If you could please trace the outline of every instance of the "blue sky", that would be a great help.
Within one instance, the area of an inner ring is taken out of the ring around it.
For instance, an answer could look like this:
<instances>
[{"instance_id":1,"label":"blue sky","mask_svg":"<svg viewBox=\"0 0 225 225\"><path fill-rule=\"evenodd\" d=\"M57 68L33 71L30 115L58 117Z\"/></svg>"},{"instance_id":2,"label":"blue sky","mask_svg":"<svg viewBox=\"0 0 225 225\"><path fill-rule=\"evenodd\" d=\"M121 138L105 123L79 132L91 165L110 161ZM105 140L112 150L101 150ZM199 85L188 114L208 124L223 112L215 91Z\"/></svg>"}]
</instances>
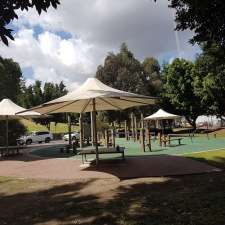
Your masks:
<instances>
[{"instance_id":1,"label":"blue sky","mask_svg":"<svg viewBox=\"0 0 225 225\"><path fill-rule=\"evenodd\" d=\"M20 64L28 84L32 83L36 78L42 81L59 82L63 80L70 89L78 86L88 77L94 76L98 65L102 64L106 55L110 52L117 52L122 42L126 42L130 49L139 60L143 60L146 57L154 57L158 59L160 63L165 62L169 62L178 56L177 48L174 30L173 13L167 6L168 1L159 1L157 2L145 0L116 0L112 1L106 0L74 0L73 4L68 0L64 0L57 10L52 9L40 16L33 10L26 12L19 12L19 19L15 21L10 25L14 30L15 41L10 43L9 47L1 46L0 51L1 56L12 58ZM180 44L180 53L181 57L192 60L194 59L196 54L200 52L199 46L192 46L187 42L193 34L188 31L178 33Z\"/></svg>"}]
</instances>

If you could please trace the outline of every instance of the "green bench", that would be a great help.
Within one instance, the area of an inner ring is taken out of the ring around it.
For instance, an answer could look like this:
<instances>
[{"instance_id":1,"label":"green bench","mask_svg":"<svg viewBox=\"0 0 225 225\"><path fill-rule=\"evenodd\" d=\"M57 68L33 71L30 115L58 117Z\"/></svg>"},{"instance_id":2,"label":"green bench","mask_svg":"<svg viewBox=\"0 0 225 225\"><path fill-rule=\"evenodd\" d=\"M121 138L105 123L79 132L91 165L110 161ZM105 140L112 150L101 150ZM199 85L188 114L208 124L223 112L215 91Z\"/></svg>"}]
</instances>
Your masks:
<instances>
[{"instance_id":1,"label":"green bench","mask_svg":"<svg viewBox=\"0 0 225 225\"><path fill-rule=\"evenodd\" d=\"M99 148L98 150L98 154L121 154L122 159L125 160L125 156L124 152L125 148L123 147L119 147L118 149L116 148ZM78 152L79 153L77 154L82 156L82 163L87 162L87 157L85 156L90 155L94 155L96 154L96 150L94 148L92 149L83 149Z\"/></svg>"}]
</instances>

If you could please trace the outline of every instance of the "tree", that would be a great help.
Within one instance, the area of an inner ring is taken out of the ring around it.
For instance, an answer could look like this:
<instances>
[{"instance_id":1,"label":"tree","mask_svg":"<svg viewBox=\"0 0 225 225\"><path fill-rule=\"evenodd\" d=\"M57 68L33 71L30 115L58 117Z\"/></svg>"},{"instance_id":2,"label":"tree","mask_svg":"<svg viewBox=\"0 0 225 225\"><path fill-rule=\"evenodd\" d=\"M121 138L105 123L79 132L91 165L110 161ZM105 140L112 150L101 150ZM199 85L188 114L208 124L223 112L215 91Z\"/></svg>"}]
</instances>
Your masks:
<instances>
[{"instance_id":1,"label":"tree","mask_svg":"<svg viewBox=\"0 0 225 225\"><path fill-rule=\"evenodd\" d=\"M8 37L12 40L14 40L11 29L7 28L7 26L12 20L17 19L18 19L17 11L20 10L27 10L27 11L31 8L35 8L40 15L43 11L47 11L47 9L51 6L56 9L59 4L60 4L59 0L5 0L0 2L0 36L4 44L8 45Z\"/></svg>"},{"instance_id":2,"label":"tree","mask_svg":"<svg viewBox=\"0 0 225 225\"><path fill-rule=\"evenodd\" d=\"M66 94L67 92L66 88L63 82L62 81L58 84L47 82L42 86L42 85L41 81L37 80L36 80L34 84L27 87L23 84L23 91L21 97L20 96L21 101L21 105L22 105L26 108L30 108L44 103L50 101L54 99L62 96ZM48 127L49 127L50 123L50 122L54 121L56 123L60 122L64 122L67 120L66 119L65 115L59 114L55 114L48 118L44 118L36 119L34 120L39 123Z\"/></svg>"},{"instance_id":3,"label":"tree","mask_svg":"<svg viewBox=\"0 0 225 225\"><path fill-rule=\"evenodd\" d=\"M1 56L0 59L0 97L1 101L3 98L8 98L17 103L18 97L21 92L21 85L22 73L19 64L15 62L11 59L3 59Z\"/></svg>"},{"instance_id":4,"label":"tree","mask_svg":"<svg viewBox=\"0 0 225 225\"><path fill-rule=\"evenodd\" d=\"M194 79L196 75L195 72L193 63L189 61L182 59L176 59L170 64L166 65L163 71L163 83L162 96L164 105L169 105L171 110L172 108L175 113L185 116L188 122L192 125L195 130L196 127L196 118L204 112L202 107L200 97L195 94L194 87Z\"/></svg>"},{"instance_id":5,"label":"tree","mask_svg":"<svg viewBox=\"0 0 225 225\"><path fill-rule=\"evenodd\" d=\"M99 66L96 73L96 77L104 83L114 88L135 93L138 93L144 95L151 95L154 93L151 89L149 85L151 75L147 69L147 62L146 65L146 72L144 69L143 65L136 59L131 51L130 51L125 43L122 43L119 54L109 53L106 58L103 66ZM108 121L112 122L116 120L119 122L124 119L128 119L129 113L127 113L138 109L129 109L131 110L126 110L122 112L105 112L104 114Z\"/></svg>"},{"instance_id":6,"label":"tree","mask_svg":"<svg viewBox=\"0 0 225 225\"><path fill-rule=\"evenodd\" d=\"M215 114L220 117L225 115L225 103L224 105L225 97L225 63L223 59L217 57L220 53L220 47L215 45L208 49L204 49L203 53L196 59L195 66L196 75L194 84L195 92L201 99L202 104L204 105L207 110L207 114Z\"/></svg>"},{"instance_id":7,"label":"tree","mask_svg":"<svg viewBox=\"0 0 225 225\"><path fill-rule=\"evenodd\" d=\"M14 103L19 103L19 95L21 94L22 80L22 73L19 64L15 62L11 59L4 59L0 56L0 101L5 98L7 98L11 99ZM20 135L24 134L26 130L24 126L17 120L16 120L11 121L10 119L9 124L9 144L15 145L16 140ZM6 132L5 121L1 120L0 123L0 145L4 145L6 144L5 139L6 141L5 134Z\"/></svg>"},{"instance_id":8,"label":"tree","mask_svg":"<svg viewBox=\"0 0 225 225\"><path fill-rule=\"evenodd\" d=\"M152 57L149 57L144 60L142 64L146 78L147 82L148 80L148 85L149 93L153 94L156 96L158 96L160 93L161 85L161 81L160 66L158 60Z\"/></svg>"}]
</instances>

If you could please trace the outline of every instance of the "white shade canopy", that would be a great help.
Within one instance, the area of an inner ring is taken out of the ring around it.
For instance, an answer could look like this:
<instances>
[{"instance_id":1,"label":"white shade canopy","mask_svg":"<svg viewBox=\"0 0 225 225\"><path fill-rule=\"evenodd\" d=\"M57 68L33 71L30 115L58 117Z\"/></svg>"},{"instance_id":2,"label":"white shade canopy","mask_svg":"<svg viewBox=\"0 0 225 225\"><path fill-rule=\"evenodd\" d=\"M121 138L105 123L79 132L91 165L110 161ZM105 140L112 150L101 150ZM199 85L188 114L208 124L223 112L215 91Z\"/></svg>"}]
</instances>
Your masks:
<instances>
[{"instance_id":1,"label":"white shade canopy","mask_svg":"<svg viewBox=\"0 0 225 225\"><path fill-rule=\"evenodd\" d=\"M0 117L3 118L10 118L12 119L22 117L40 117L41 115L41 114L37 112L31 111L20 113L21 111L25 111L26 109L17 105L9 99L3 99L0 103Z\"/></svg>"},{"instance_id":2,"label":"white shade canopy","mask_svg":"<svg viewBox=\"0 0 225 225\"><path fill-rule=\"evenodd\" d=\"M148 120L164 120L181 118L181 116L169 113L161 109L160 108L157 112L143 119Z\"/></svg>"},{"instance_id":3,"label":"white shade canopy","mask_svg":"<svg viewBox=\"0 0 225 225\"><path fill-rule=\"evenodd\" d=\"M3 99L0 103L0 118L6 120L6 146L8 150L8 136L9 138L8 133L9 135L8 128L8 120L11 119L16 119L22 117L28 118L41 117L41 114L37 112L31 111L26 112L22 113L19 112L23 111L27 110L26 109L17 105L9 99Z\"/></svg>"},{"instance_id":4,"label":"white shade canopy","mask_svg":"<svg viewBox=\"0 0 225 225\"><path fill-rule=\"evenodd\" d=\"M139 106L155 104L156 98L127 92L112 88L104 84L96 78L88 78L85 83L76 90L71 92L64 96L51 101L39 106L32 108L34 110L42 114L47 113L52 113L75 112L80 113L89 112L93 111L93 99L95 99L95 111L110 110L121 110L136 106Z\"/></svg>"}]
</instances>

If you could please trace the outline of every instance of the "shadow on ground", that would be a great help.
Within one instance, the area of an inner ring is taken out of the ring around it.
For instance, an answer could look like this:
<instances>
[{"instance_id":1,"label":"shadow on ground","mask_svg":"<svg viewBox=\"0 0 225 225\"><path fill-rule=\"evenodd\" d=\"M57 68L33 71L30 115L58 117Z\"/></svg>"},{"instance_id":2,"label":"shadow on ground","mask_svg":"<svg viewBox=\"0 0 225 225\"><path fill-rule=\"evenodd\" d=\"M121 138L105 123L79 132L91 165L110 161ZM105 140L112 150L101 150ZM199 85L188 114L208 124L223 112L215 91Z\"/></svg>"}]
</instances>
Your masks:
<instances>
[{"instance_id":1,"label":"shadow on ground","mask_svg":"<svg viewBox=\"0 0 225 225\"><path fill-rule=\"evenodd\" d=\"M108 225L120 225L125 224L134 225L155 224L166 225L170 224L177 225L189 224L200 225L212 225L225 224L225 207L224 200L225 178L225 172L221 173L216 173L192 176L187 176L176 178L158 178L143 180L132 180L118 183L117 187L111 186L106 190L101 182L94 179L82 182L69 183L58 185L42 190L32 190L33 181L27 181L28 190L19 190L15 194L0 189L0 224L20 225L49 224L57 224ZM13 185L13 180L6 180L6 183L1 183L1 187L9 185ZM85 194L84 189L89 189ZM110 179L106 182L112 182ZM23 180L19 182L27 182Z\"/></svg>"},{"instance_id":2,"label":"shadow on ground","mask_svg":"<svg viewBox=\"0 0 225 225\"><path fill-rule=\"evenodd\" d=\"M202 162L188 158L180 156L164 155L160 155L142 156L130 156L123 160L118 158L112 159L101 159L97 167L95 161L90 162L90 165L81 171L90 171L107 173L121 179L121 180L133 178L149 177L168 176L178 175L193 174L198 174L210 172L219 171L216 167L214 167Z\"/></svg>"},{"instance_id":3,"label":"shadow on ground","mask_svg":"<svg viewBox=\"0 0 225 225\"><path fill-rule=\"evenodd\" d=\"M187 156L187 158L188 158L199 161L199 162L203 162L216 167L223 169L225 169L225 158L223 157L216 156L212 159L214 160L206 159L208 158L199 157L195 157Z\"/></svg>"}]
</instances>

